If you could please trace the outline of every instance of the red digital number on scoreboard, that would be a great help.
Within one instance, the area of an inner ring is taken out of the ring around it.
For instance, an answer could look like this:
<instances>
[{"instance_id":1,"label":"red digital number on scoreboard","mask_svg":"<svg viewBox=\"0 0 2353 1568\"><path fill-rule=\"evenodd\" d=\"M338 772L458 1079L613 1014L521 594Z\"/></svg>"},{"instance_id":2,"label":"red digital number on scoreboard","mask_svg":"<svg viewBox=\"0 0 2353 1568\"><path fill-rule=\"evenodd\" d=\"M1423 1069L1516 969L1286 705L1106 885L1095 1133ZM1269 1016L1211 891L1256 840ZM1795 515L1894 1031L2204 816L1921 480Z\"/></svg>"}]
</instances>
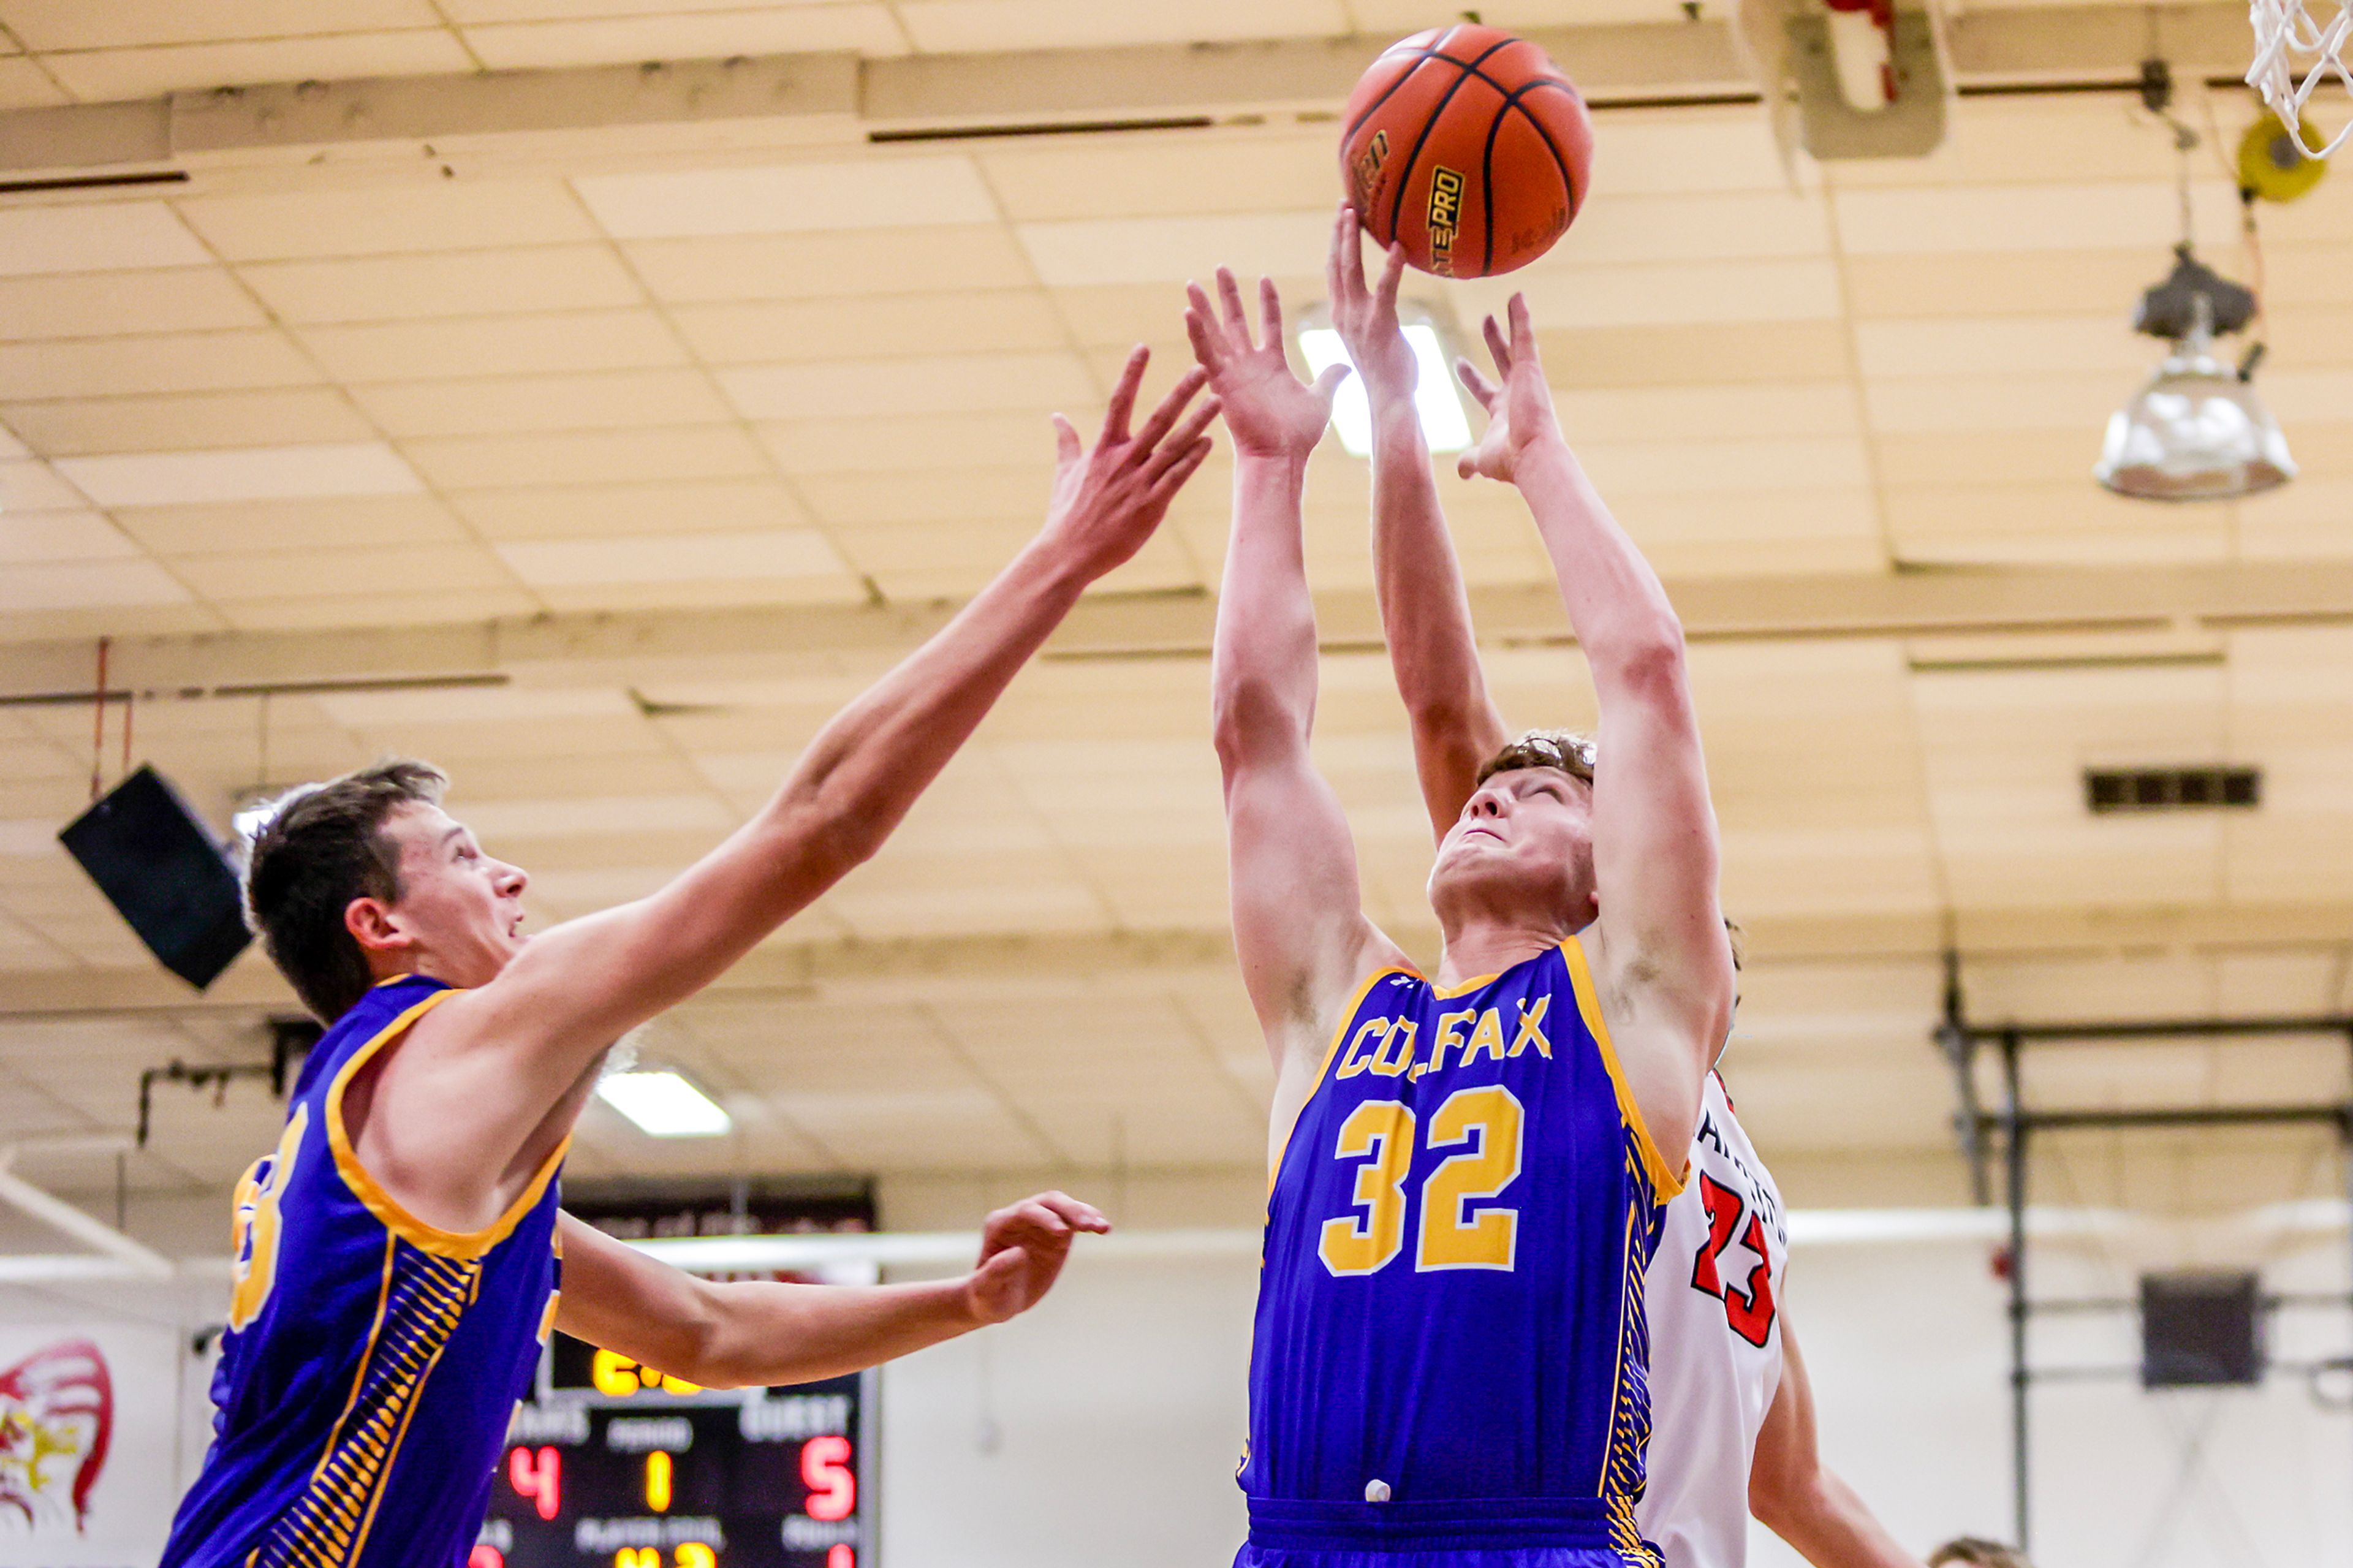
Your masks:
<instances>
[{"instance_id":1,"label":"red digital number on scoreboard","mask_svg":"<svg viewBox=\"0 0 2353 1568\"><path fill-rule=\"evenodd\" d=\"M562 1453L555 1447L543 1446L534 1450L527 1447L517 1447L509 1453L507 1472L510 1484L517 1495L530 1500L541 1520L554 1521L561 1508Z\"/></svg>"},{"instance_id":2,"label":"red digital number on scoreboard","mask_svg":"<svg viewBox=\"0 0 2353 1568\"><path fill-rule=\"evenodd\" d=\"M838 1521L849 1516L856 1508L856 1476L850 1466L852 1448L848 1438L839 1436L824 1436L809 1439L801 1451L799 1467L802 1481L811 1489L804 1509L810 1518L821 1521Z\"/></svg>"}]
</instances>

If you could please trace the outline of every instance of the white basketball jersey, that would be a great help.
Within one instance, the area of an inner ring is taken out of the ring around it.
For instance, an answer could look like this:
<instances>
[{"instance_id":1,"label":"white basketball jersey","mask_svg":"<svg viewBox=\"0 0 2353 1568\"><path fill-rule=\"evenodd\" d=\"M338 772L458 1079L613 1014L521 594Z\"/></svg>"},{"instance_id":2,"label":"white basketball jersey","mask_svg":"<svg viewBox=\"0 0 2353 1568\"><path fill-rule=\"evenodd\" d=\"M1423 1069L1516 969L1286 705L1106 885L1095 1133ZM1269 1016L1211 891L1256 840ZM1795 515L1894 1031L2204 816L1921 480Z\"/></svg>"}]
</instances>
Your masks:
<instances>
[{"instance_id":1,"label":"white basketball jersey","mask_svg":"<svg viewBox=\"0 0 2353 1568\"><path fill-rule=\"evenodd\" d=\"M1662 1550L1667 1568L1743 1568L1747 1536L1748 1482L1756 1438L1778 1384L1783 1362L1778 1310L1787 1258L1787 1222L1777 1187L1740 1127L1719 1077L1707 1078L1685 1190L1667 1206L1660 1242L1645 1281L1651 1353L1649 1383L1653 1421L1646 1493L1637 1510L1641 1535Z\"/></svg>"}]
</instances>

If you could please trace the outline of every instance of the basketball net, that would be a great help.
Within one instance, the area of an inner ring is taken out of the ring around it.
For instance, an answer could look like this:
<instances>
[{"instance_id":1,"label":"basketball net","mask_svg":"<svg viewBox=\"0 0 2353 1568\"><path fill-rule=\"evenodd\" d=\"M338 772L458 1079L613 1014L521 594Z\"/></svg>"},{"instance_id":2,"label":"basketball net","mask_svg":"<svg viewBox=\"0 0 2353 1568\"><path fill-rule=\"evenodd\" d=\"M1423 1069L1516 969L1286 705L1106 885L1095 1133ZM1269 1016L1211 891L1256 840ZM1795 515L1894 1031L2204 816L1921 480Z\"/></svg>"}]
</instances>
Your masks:
<instances>
[{"instance_id":1,"label":"basketball net","mask_svg":"<svg viewBox=\"0 0 2353 1568\"><path fill-rule=\"evenodd\" d=\"M2258 89L2297 149L2310 159L2327 159L2353 134L2353 120L2317 149L2306 142L2302 113L2316 88L2332 78L2353 92L2353 74L2349 74L2344 49L2353 32L2353 0L2316 0L2322 5L2334 7L2334 15L2323 22L2307 6L2313 0L2250 0L2250 16L2258 47L2244 80ZM2309 60L2298 80L2298 64Z\"/></svg>"}]
</instances>

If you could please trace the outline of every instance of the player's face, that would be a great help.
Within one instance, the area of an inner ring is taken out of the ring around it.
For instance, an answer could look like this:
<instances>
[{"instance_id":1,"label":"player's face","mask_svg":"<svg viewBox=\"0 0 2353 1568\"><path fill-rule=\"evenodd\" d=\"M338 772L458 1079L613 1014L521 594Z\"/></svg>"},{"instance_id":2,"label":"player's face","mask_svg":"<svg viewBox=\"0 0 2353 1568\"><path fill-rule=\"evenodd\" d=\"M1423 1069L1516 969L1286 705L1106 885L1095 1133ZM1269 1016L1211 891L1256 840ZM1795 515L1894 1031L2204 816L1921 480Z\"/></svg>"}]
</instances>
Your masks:
<instances>
[{"instance_id":1,"label":"player's face","mask_svg":"<svg viewBox=\"0 0 2353 1568\"><path fill-rule=\"evenodd\" d=\"M401 896L387 911L416 937L417 949L433 958L432 973L458 986L480 985L496 975L524 944L522 894L529 879L522 869L485 855L470 831L434 805L417 804L401 807L386 819L382 830L400 847Z\"/></svg>"},{"instance_id":2,"label":"player's face","mask_svg":"<svg viewBox=\"0 0 2353 1568\"><path fill-rule=\"evenodd\" d=\"M1581 930L1597 913L1592 869L1590 784L1561 769L1532 766L1498 773L1479 788L1440 845L1430 882L1430 901L1442 919L1475 916L1566 919L1567 930Z\"/></svg>"}]
</instances>

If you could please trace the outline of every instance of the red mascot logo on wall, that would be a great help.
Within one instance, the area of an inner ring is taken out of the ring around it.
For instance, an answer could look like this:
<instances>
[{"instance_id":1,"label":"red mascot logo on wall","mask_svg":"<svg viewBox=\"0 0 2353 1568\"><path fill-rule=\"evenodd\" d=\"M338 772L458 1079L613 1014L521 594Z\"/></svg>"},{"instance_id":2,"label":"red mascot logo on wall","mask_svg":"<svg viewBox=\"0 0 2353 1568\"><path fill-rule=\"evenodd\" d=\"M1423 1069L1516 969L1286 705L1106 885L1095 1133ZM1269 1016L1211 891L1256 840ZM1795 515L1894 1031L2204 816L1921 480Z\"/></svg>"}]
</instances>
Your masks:
<instances>
[{"instance_id":1,"label":"red mascot logo on wall","mask_svg":"<svg viewBox=\"0 0 2353 1568\"><path fill-rule=\"evenodd\" d=\"M111 1376L98 1345L78 1338L48 1345L0 1372L0 1512L16 1510L32 1527L70 1521L78 1531L85 1524L90 1497L101 1473L109 1448L112 1421Z\"/></svg>"}]
</instances>

